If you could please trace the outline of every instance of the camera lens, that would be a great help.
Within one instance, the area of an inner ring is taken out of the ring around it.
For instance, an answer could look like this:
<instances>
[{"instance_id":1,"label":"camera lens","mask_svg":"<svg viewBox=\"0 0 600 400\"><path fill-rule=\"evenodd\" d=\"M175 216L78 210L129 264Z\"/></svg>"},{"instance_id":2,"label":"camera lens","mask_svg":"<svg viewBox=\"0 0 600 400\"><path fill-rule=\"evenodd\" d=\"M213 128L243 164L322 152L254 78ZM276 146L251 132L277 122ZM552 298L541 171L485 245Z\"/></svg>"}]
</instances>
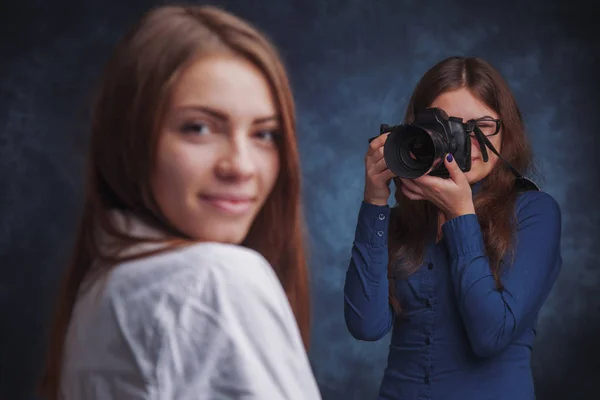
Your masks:
<instances>
[{"instance_id":1,"label":"camera lens","mask_svg":"<svg viewBox=\"0 0 600 400\"><path fill-rule=\"evenodd\" d=\"M428 136L420 134L422 135L412 136L407 140L406 149L410 158L409 162L428 165L432 163L434 149L433 148L433 143Z\"/></svg>"},{"instance_id":2,"label":"camera lens","mask_svg":"<svg viewBox=\"0 0 600 400\"><path fill-rule=\"evenodd\" d=\"M389 169L400 177L413 179L427 174L441 162L443 156L446 152L446 147L442 135L438 132L414 125L404 125L389 135L384 148L384 157Z\"/></svg>"}]
</instances>

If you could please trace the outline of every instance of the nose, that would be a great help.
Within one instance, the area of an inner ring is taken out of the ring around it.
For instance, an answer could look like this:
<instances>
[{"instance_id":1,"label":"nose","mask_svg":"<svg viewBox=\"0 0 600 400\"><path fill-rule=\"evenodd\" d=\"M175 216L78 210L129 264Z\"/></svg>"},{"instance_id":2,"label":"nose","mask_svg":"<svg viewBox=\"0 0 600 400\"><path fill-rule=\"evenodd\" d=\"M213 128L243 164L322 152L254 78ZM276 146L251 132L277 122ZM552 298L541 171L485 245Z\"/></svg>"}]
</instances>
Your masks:
<instances>
[{"instance_id":1,"label":"nose","mask_svg":"<svg viewBox=\"0 0 600 400\"><path fill-rule=\"evenodd\" d=\"M252 146L249 138L238 137L236 138L231 138L221 150L222 154L217 161L215 170L217 176L221 179L231 181L241 181L250 179L256 174L256 167L253 155Z\"/></svg>"}]
</instances>

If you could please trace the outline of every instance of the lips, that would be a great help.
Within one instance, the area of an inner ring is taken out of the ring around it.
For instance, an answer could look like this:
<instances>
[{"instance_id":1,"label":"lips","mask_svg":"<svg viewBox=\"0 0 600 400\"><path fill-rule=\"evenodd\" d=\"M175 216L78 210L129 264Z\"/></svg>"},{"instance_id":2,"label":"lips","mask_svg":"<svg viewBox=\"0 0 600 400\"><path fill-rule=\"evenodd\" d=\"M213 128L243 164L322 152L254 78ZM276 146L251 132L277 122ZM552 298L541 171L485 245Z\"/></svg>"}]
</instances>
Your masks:
<instances>
[{"instance_id":1,"label":"lips","mask_svg":"<svg viewBox=\"0 0 600 400\"><path fill-rule=\"evenodd\" d=\"M220 212L236 215L241 215L247 213L251 209L254 202L255 202L255 198L251 196L223 194L225 195L200 195L201 200L208 204Z\"/></svg>"}]
</instances>

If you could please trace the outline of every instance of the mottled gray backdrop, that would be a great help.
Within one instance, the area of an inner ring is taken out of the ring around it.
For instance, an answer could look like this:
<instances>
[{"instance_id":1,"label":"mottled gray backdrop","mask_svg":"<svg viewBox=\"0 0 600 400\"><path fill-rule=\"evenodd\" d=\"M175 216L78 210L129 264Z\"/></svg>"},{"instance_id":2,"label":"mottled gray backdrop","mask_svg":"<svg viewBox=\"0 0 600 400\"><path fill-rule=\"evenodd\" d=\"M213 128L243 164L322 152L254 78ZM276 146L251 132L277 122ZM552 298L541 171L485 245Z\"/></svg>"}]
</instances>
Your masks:
<instances>
[{"instance_id":1,"label":"mottled gray backdrop","mask_svg":"<svg viewBox=\"0 0 600 400\"><path fill-rule=\"evenodd\" d=\"M598 399L600 321L598 228L600 223L597 199L598 98L596 73L599 59L597 21L590 7L573 1L561 3L537 0L517 5L516 1L474 2L426 1L234 0L216 2L258 24L279 45L290 72L297 102L306 205L312 248L312 279L315 307L314 340L310 356L325 400L373 399L385 365L389 336L374 344L354 341L344 326L342 288L363 188L363 159L367 138L376 134L380 123L400 123L408 98L419 77L436 61L453 54L482 56L497 66L509 81L522 108L540 165L546 177L544 186L562 205L564 269L541 315L533 362L539 399ZM41 365L50 301L71 246L82 195L82 170L88 138L87 124L90 91L100 67L121 32L155 1L78 1L2 0L0 7L0 195L0 399L35 399L32 389Z\"/></svg>"}]
</instances>

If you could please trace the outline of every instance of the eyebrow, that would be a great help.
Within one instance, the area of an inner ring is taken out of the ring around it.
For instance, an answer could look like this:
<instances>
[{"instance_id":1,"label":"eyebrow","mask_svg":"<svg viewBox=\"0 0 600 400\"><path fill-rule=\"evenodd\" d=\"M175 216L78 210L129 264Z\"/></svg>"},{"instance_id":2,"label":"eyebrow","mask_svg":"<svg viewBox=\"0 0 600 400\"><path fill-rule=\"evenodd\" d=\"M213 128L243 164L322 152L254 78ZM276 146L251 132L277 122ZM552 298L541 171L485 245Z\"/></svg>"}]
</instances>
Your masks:
<instances>
[{"instance_id":1,"label":"eyebrow","mask_svg":"<svg viewBox=\"0 0 600 400\"><path fill-rule=\"evenodd\" d=\"M227 114L215 109L209 107L203 106L197 106L183 106L178 108L181 110L189 110L198 111L209 115L223 122L228 122L229 118ZM256 118L253 120L253 124L260 124L273 121L279 121L279 115L272 115L270 116Z\"/></svg>"},{"instance_id":2,"label":"eyebrow","mask_svg":"<svg viewBox=\"0 0 600 400\"><path fill-rule=\"evenodd\" d=\"M477 118L474 118L474 120L488 119L496 120L498 118L495 118L489 115L485 115Z\"/></svg>"}]
</instances>

